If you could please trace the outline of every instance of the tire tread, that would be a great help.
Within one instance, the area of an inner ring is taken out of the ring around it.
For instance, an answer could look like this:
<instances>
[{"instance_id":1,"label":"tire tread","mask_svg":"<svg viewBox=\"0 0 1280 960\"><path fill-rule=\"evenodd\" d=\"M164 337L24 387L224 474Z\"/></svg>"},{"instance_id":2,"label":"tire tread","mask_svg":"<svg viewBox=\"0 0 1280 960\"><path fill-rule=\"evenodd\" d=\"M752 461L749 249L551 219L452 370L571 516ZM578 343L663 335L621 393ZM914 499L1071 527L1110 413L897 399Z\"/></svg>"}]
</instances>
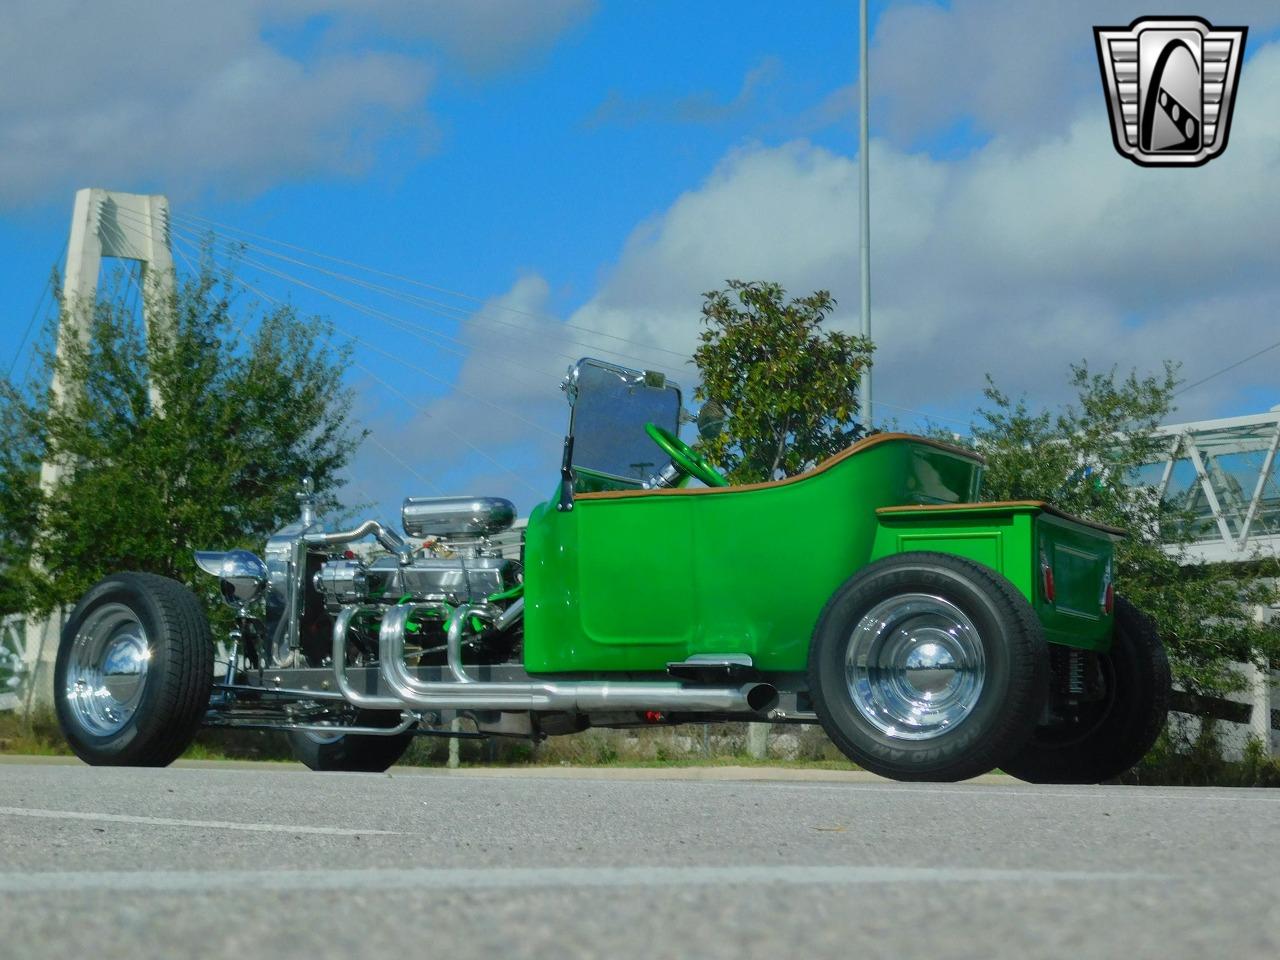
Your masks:
<instances>
[{"instance_id":1,"label":"tire tread","mask_svg":"<svg viewBox=\"0 0 1280 960\"><path fill-rule=\"evenodd\" d=\"M1039 619L1030 604L1009 580L989 567L966 558L928 551L915 551L886 557L867 565L833 594L818 617L810 649L807 678L815 709L824 729L842 752L867 769L901 780L952 781L972 778L996 768L1031 736L1047 695L1049 673L1047 651ZM909 584L922 563L949 570L989 587L992 603L1013 626L1012 674L1026 678L1028 682L1012 685L1013 699L1006 703L997 723L979 743L959 758L943 758L933 764L919 763L917 769L887 766L865 752L840 729L822 696L814 693L821 690L820 635L828 621L853 590L875 581L891 585L896 579Z\"/></svg>"},{"instance_id":2,"label":"tire tread","mask_svg":"<svg viewBox=\"0 0 1280 960\"><path fill-rule=\"evenodd\" d=\"M90 764L125 766L167 766L186 749L204 717L212 684L213 652L212 633L203 611L191 591L175 580L149 573L128 572L111 575L90 590L74 610L63 633L62 646L68 646L84 616L107 590L120 589L133 595L134 602L149 609L157 622L151 638L154 662L164 668L150 671L146 682L159 684L149 701L148 715L136 717L136 733L128 743L117 750L87 742L63 719L63 729L75 753Z\"/></svg>"}]
</instances>

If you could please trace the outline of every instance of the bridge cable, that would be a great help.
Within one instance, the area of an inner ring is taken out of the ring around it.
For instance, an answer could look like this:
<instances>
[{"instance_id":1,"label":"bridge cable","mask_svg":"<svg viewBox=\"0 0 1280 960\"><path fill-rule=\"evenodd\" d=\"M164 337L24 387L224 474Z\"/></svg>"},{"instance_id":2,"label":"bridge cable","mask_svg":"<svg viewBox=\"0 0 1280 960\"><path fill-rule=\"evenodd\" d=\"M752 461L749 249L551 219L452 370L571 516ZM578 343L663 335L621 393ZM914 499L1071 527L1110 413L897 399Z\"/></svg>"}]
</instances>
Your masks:
<instances>
[{"instance_id":1,"label":"bridge cable","mask_svg":"<svg viewBox=\"0 0 1280 960\"><path fill-rule=\"evenodd\" d=\"M575 323L545 312L530 311L491 302L492 298L486 298L428 283L313 250L235 227L204 217L192 214L178 214L176 218L188 221L197 221L322 259L451 296L486 305L541 321L569 327L598 336L617 340L652 351L664 353L687 360L686 355L680 352L642 342Z\"/></svg>"},{"instance_id":2,"label":"bridge cable","mask_svg":"<svg viewBox=\"0 0 1280 960\"><path fill-rule=\"evenodd\" d=\"M536 331L519 325L483 316L480 311L472 311L401 291L302 261L238 239L223 236L223 243L229 247L236 246L252 249L260 254L334 277L414 305L422 305L424 310L450 320L471 320L507 326L536 336ZM688 359L684 354L648 345L559 320L549 315L532 313L494 303L372 268L347 260L308 250L300 246L276 240L193 215L179 216L182 220L198 220L322 258L447 294L460 296L493 307L533 318L558 327L574 327L592 334L611 337L648 349L657 350ZM407 329L405 325L412 322L360 304L254 260L241 256L244 261L288 282L296 283L359 311L383 320L423 339L423 335ZM929 420L940 420L971 427L971 421L881 401L885 406ZM647 362L628 354L575 340L567 341L592 350L601 349L630 361L643 364ZM469 350L483 349L441 333L429 332L427 336L437 337L460 345ZM190 226L181 227L185 241L195 243L202 235ZM495 358L527 369L527 365L494 354ZM562 358L574 361L579 358L557 353ZM451 311L457 316L437 313L439 309ZM448 352L464 355L441 347Z\"/></svg>"},{"instance_id":3,"label":"bridge cable","mask_svg":"<svg viewBox=\"0 0 1280 960\"><path fill-rule=\"evenodd\" d=\"M444 490L414 467L397 455L394 451L379 440L374 432L370 431L365 438L369 441L390 459L437 494L444 495Z\"/></svg>"},{"instance_id":4,"label":"bridge cable","mask_svg":"<svg viewBox=\"0 0 1280 960\"><path fill-rule=\"evenodd\" d=\"M442 421L437 421L443 429L494 466L509 474L531 491L540 496L543 494L527 480L476 445L468 438ZM404 394L359 361L353 361L352 365L361 371L398 398L412 406L431 419L436 419L426 406ZM248 291L283 306L287 304L257 288L234 273L232 277ZM395 359L397 358L353 336L356 341L369 348ZM495 408L505 414L511 413L500 408ZM412 369L418 369L411 364L405 363ZM382 447L379 441L375 441L376 445ZM417 372L427 372L421 369ZM429 484L432 482L422 479Z\"/></svg>"},{"instance_id":5,"label":"bridge cable","mask_svg":"<svg viewBox=\"0 0 1280 960\"><path fill-rule=\"evenodd\" d=\"M63 242L62 253L57 255L48 272L38 300L12 358L5 378L11 380L13 372L25 346L37 319L41 312L45 302L53 293L53 277L66 252L67 242ZM30 363L26 369L30 371Z\"/></svg>"},{"instance_id":6,"label":"bridge cable","mask_svg":"<svg viewBox=\"0 0 1280 960\"><path fill-rule=\"evenodd\" d=\"M262 246L224 237L222 242L319 273L418 307L428 313L452 321L469 321L479 324L509 328L535 338L542 334L528 326L490 316L484 311L501 306L489 301L482 310L469 309L407 292L313 264L303 260L287 256ZM604 352L643 367L653 362L622 351L570 338L564 337L564 342L576 345L593 352ZM175 227L191 234L191 227ZM569 360L576 361L580 357L574 356ZM555 324L563 329L565 324ZM690 362L690 358L685 357L685 363ZM557 355L567 357L566 353Z\"/></svg>"},{"instance_id":7,"label":"bridge cable","mask_svg":"<svg viewBox=\"0 0 1280 960\"><path fill-rule=\"evenodd\" d=\"M404 332L430 343L436 348L468 360L476 350L482 355L507 364L525 373L531 368L529 364L504 353L487 348L476 347L460 339L422 327L412 322L351 299L242 255L240 262L252 266L288 283L310 290L354 310L384 322ZM538 390L544 386L543 382L534 383L522 377L513 377L512 379ZM453 349L434 341L440 340L451 342L459 345L463 350ZM565 354L556 354L575 363L578 358Z\"/></svg>"},{"instance_id":8,"label":"bridge cable","mask_svg":"<svg viewBox=\"0 0 1280 960\"><path fill-rule=\"evenodd\" d=\"M246 258L244 262L288 282L320 294L355 311L385 322L403 332L429 343L435 348L455 355L465 360L470 359L470 353L433 342L434 338L446 340L466 346L464 342L448 336L422 330L409 323L394 316L331 292L302 280ZM489 352L492 359L505 363L524 372L530 369L527 365L499 353ZM513 379L535 389L544 386L519 377ZM359 342L363 342L341 323L334 324Z\"/></svg>"},{"instance_id":9,"label":"bridge cable","mask_svg":"<svg viewBox=\"0 0 1280 960\"><path fill-rule=\"evenodd\" d=\"M441 421L440 424L445 430L497 468L510 474L536 494L542 495L520 475L511 470L485 451L477 446L466 437ZM359 369L398 398L416 408L429 418L435 419L428 409L420 403L407 396L358 361L352 361L352 365ZM230 275L248 291L287 308L288 304L262 291L238 276ZM432 482L421 477L428 485ZM375 440L375 444L381 447L381 443Z\"/></svg>"},{"instance_id":10,"label":"bridge cable","mask_svg":"<svg viewBox=\"0 0 1280 960\"><path fill-rule=\"evenodd\" d=\"M1277 341L1251 354L1198 380L1184 386L1175 391L1173 395L1177 396L1238 367L1262 355L1280 347L1280 341Z\"/></svg>"},{"instance_id":11,"label":"bridge cable","mask_svg":"<svg viewBox=\"0 0 1280 960\"><path fill-rule=\"evenodd\" d=\"M379 284L375 284L337 271L331 271L295 258L289 257L247 242L224 236L221 241L229 247L234 246L252 249L257 253L310 269L373 291L378 292L414 305L430 305L422 308L427 311L451 320L471 320L504 325L536 336L536 332L526 327L483 316L480 311L468 311L462 308L406 293ZM270 274L286 281L296 283L359 311L383 320L423 339L423 334L417 334L404 326L413 322L386 313L339 296L293 276L246 257L240 257L243 261L264 270ZM939 414L933 414L913 408L887 402L880 401L884 406L921 417L925 420L941 420L972 427L971 421ZM346 264L396 279L402 279L430 289L440 289L422 283L366 267L338 258L312 252L292 244L263 238L274 243L303 251L330 260ZM604 348L574 340L565 341L593 350L603 349L626 360L642 364L646 362L639 358L617 351ZM442 333L430 332L428 336L438 337L460 345L469 350L483 349ZM576 326L525 311L513 310L515 312L559 326ZM202 235L189 226L182 228L185 241L194 243ZM527 364L512 360L505 355L495 353L493 358L527 369ZM468 297L491 306L507 310L499 304L492 304L478 298ZM438 313L430 307L451 311L457 316ZM572 361L579 359L566 354L558 353L556 355ZM626 341L651 349L661 349L648 347L634 341ZM663 350L677 356L685 356L674 351ZM459 353L442 347L448 352L463 356ZM580 328L592 333L600 333L587 328ZM249 236L261 236L244 231ZM529 386L535 385L524 381ZM188 221L194 217L187 216ZM211 223L216 221L205 221Z\"/></svg>"},{"instance_id":12,"label":"bridge cable","mask_svg":"<svg viewBox=\"0 0 1280 960\"><path fill-rule=\"evenodd\" d=\"M485 347L479 347L466 341L432 329L423 324L363 305L354 306L358 302L343 298L307 281L239 253L233 253L240 262L259 268L276 277L309 289L404 329L408 325L421 328L423 333L415 334L421 339L428 336L458 344L468 351L480 350L485 354L524 370L530 369L528 361ZM289 261L376 291L417 306L427 312L447 320L458 322L494 323L510 326L532 337L539 337L538 331L483 316L479 311L471 312L445 304L438 304L442 309L454 311L453 315L440 313L439 309L423 306L418 302L424 299L326 270L291 258L283 258ZM585 347L589 350L610 353L627 361L643 365L647 362L620 352L575 341L568 341ZM581 357L552 350L552 354L575 364ZM195 242L189 235L178 234L188 242ZM253 250L262 252L260 247Z\"/></svg>"}]
</instances>

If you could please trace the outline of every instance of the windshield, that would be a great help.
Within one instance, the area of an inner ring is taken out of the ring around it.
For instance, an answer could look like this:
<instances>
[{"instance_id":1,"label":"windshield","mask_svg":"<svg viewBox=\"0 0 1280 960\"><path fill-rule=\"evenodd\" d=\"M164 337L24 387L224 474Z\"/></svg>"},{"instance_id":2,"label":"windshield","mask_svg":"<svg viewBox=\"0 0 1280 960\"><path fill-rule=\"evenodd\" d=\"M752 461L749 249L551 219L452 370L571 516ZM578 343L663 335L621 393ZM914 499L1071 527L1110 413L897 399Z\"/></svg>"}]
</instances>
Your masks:
<instances>
[{"instance_id":1,"label":"windshield","mask_svg":"<svg viewBox=\"0 0 1280 960\"><path fill-rule=\"evenodd\" d=\"M637 484L652 477L666 465L668 459L644 431L645 423L653 422L675 433L678 429L681 398L679 387L660 376L584 358L570 375L570 398L573 405L570 426L574 441L573 467L613 479Z\"/></svg>"}]
</instances>

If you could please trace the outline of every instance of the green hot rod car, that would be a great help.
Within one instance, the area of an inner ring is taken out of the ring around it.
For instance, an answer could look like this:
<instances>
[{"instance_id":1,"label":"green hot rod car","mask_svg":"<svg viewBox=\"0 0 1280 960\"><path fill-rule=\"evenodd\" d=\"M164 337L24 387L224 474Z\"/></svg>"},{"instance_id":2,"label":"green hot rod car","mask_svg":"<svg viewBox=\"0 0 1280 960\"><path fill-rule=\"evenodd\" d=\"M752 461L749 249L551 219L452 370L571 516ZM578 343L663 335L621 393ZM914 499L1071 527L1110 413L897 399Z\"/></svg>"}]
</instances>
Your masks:
<instances>
[{"instance_id":1,"label":"green hot rod car","mask_svg":"<svg viewBox=\"0 0 1280 960\"><path fill-rule=\"evenodd\" d=\"M909 434L874 434L801 476L733 487L677 435L682 416L680 388L661 375L583 359L564 382L572 410L558 490L530 513L519 559L491 542L514 524L513 504L498 498L407 498L402 535L375 520L334 532L319 520L306 482L299 519L270 538L261 557L247 551L197 552L197 564L218 579L235 621L216 644L197 596L180 583L139 572L109 576L84 595L65 627L56 668L56 703L63 728L76 753L92 764L162 765L178 757L201 725L287 730L297 757L315 769L382 770L396 761L415 735L545 737L589 728L715 721L819 723L843 752L868 770L903 780L958 780L999 768L1032 781L1097 781L1117 776L1147 752L1164 723L1170 682L1167 660L1152 623L1113 591L1113 544L1123 531L1072 518L1041 502L977 503L983 461L970 451ZM351 548L372 535L379 549L356 554Z\"/></svg>"}]
</instances>

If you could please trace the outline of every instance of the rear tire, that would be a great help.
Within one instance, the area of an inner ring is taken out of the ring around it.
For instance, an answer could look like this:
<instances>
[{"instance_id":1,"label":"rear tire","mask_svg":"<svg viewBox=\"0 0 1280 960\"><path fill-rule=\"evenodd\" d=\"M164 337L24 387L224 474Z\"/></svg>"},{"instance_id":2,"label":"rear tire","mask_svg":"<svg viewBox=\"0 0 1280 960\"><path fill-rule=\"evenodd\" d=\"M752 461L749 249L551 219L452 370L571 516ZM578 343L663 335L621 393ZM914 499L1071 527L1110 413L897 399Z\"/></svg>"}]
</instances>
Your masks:
<instances>
[{"instance_id":1,"label":"rear tire","mask_svg":"<svg viewBox=\"0 0 1280 960\"><path fill-rule=\"evenodd\" d=\"M294 758L310 769L322 772L384 772L400 759L415 738L411 730L392 736L361 734L319 734L303 731L289 731L288 738ZM394 713L374 711L363 711L356 720L361 726L390 727L397 726L401 719Z\"/></svg>"},{"instance_id":2,"label":"rear tire","mask_svg":"<svg viewBox=\"0 0 1280 960\"><path fill-rule=\"evenodd\" d=\"M191 742L207 710L212 682L213 646L209 625L195 596L175 580L144 573L122 573L106 577L87 592L74 609L63 630L55 667L55 709L63 733L76 755L91 765L166 766L179 756Z\"/></svg>"},{"instance_id":3,"label":"rear tire","mask_svg":"<svg viewBox=\"0 0 1280 960\"><path fill-rule=\"evenodd\" d=\"M872 772L898 780L955 782L989 772L1015 753L1032 733L1047 694L1048 654L1040 623L1029 604L1008 580L984 565L943 553L913 552L888 557L866 567L836 591L819 618L810 651L808 681L816 712L827 734L850 759Z\"/></svg>"},{"instance_id":4,"label":"rear tire","mask_svg":"<svg viewBox=\"0 0 1280 960\"><path fill-rule=\"evenodd\" d=\"M1102 657L1103 674L1108 684L1107 697L1097 708L1095 717L1084 716L1089 725L1083 730L1059 727L1039 728L1021 751L1002 766L1006 772L1032 783L1098 783L1116 778L1136 764L1151 749L1167 721L1172 677L1165 649L1153 621L1123 597L1115 598L1115 628L1112 650Z\"/></svg>"}]
</instances>

